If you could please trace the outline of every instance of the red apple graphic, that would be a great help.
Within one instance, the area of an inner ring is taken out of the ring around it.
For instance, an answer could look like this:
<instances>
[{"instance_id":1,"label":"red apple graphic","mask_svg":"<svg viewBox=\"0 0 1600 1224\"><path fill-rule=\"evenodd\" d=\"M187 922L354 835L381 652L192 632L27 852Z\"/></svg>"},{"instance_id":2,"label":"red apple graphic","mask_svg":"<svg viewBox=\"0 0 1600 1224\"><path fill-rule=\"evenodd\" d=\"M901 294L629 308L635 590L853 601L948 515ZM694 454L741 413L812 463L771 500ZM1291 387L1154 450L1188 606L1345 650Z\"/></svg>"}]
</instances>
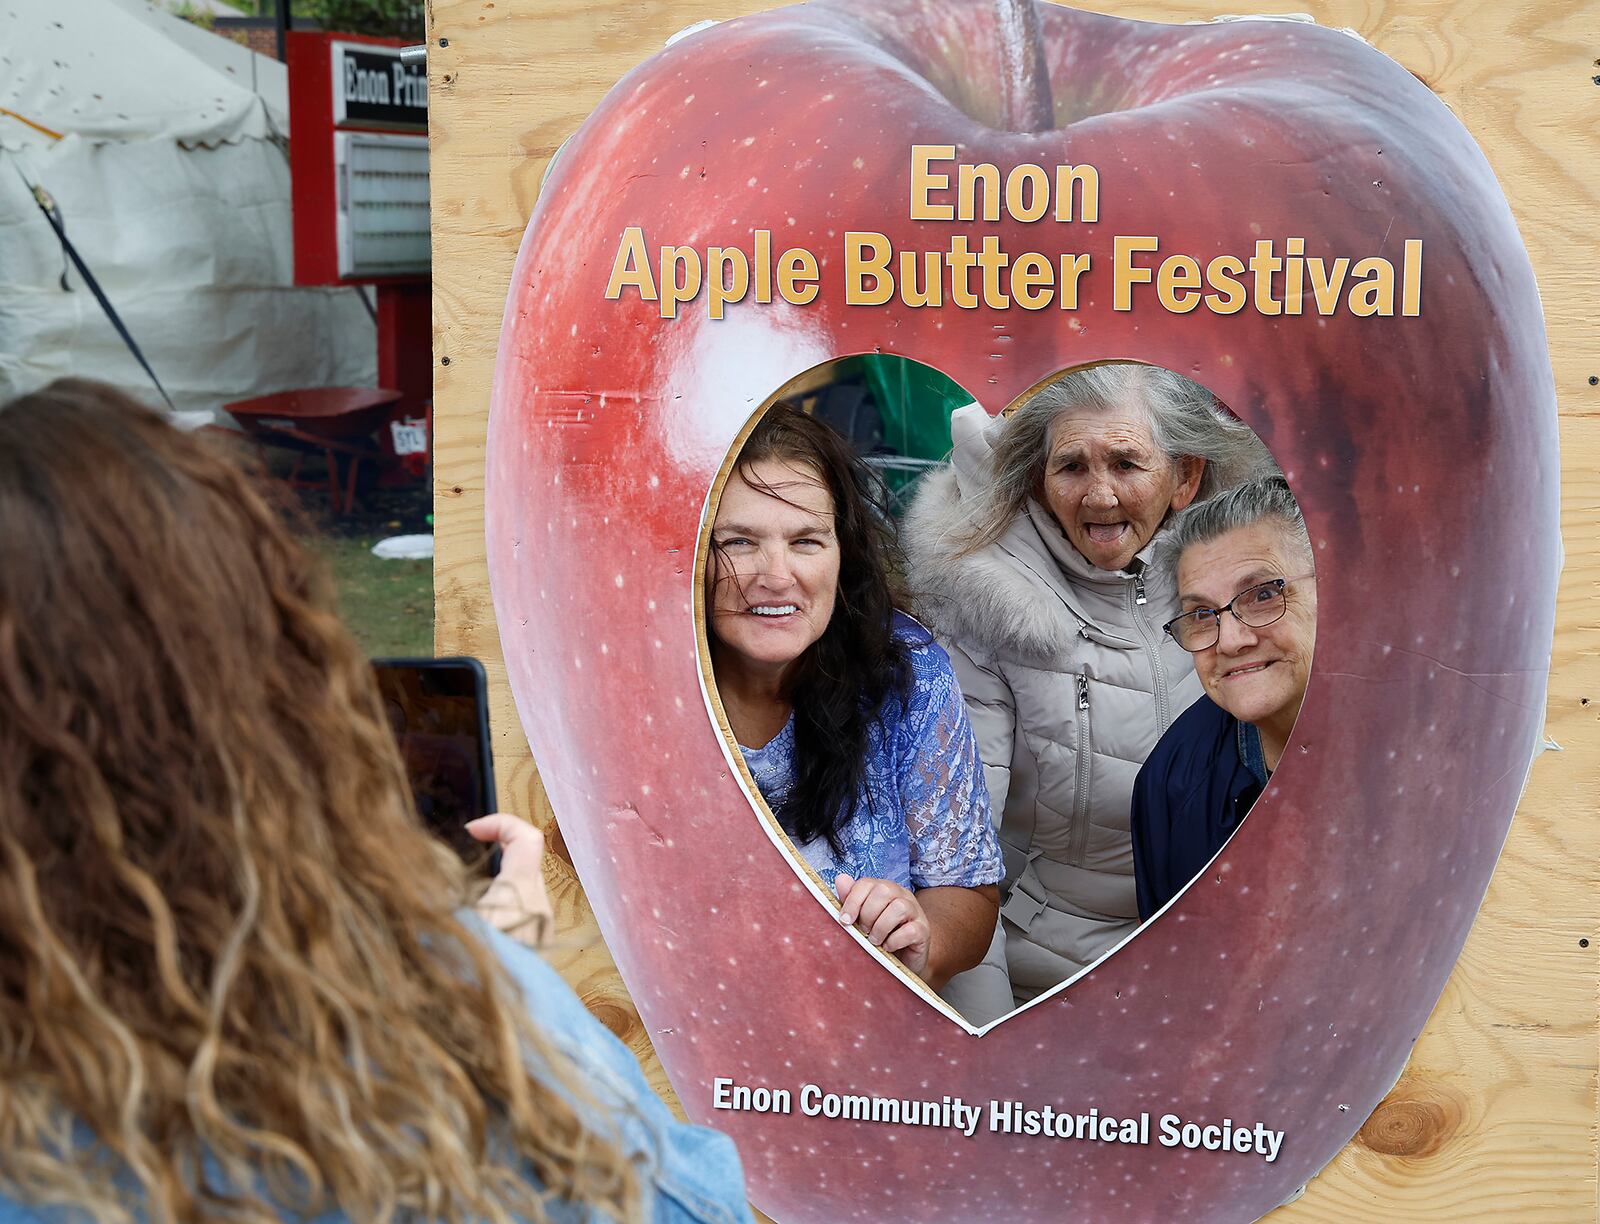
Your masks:
<instances>
[{"instance_id":1,"label":"red apple graphic","mask_svg":"<svg viewBox=\"0 0 1600 1224\"><path fill-rule=\"evenodd\" d=\"M680 41L620 81L552 167L516 264L501 342L489 437L488 543L494 601L519 710L565 839L619 966L686 1110L739 1141L753 1201L777 1220L1252 1220L1276 1206L1336 1154L1393 1082L1451 971L1495 864L1542 722L1559 558L1554 394L1536 285L1505 201L1473 140L1422 83L1355 37L1295 22L1152 25L1053 8L1012 7L1005 37L990 6L946 0L816 1L723 24ZM813 899L764 830L707 714L694 613L697 536L712 482L747 417L787 380L831 356L888 351L938 365L996 412L1047 374L1087 361L1129 358L1167 366L1207 384L1265 438L1291 478L1318 550L1320 631L1309 695L1285 760L1241 832L1173 908L1072 986L975 1037L888 973ZM1118 311L1112 279L1117 235L1158 238L1143 266L1183 253L1199 265L1299 236L1308 258L1401 260L1407 240L1424 244L1417 314L1362 318L1343 297L1334 312L1264 313L1287 293L1281 276L1235 313L1167 309L1148 282ZM845 304L844 234L877 231L898 251L947 251L957 235L1013 254L1090 255L1074 309L988 301L925 307ZM605 296L628 227L648 245L754 250L752 234L817 255L816 296L807 303L733 301L713 320L705 291L669 317L632 287ZM911 220L911 146L955 145L955 162L1097 168L1097 219ZM975 1131L811 1116L800 1109L804 1084L832 1093L980 1105ZM990 1101L1152 1122L1147 1143L1006 1133L991 1126ZM1283 1132L1277 1154L1163 1145L1159 1119ZM716 1079L792 1092L787 1114L714 1109Z\"/></svg>"}]
</instances>

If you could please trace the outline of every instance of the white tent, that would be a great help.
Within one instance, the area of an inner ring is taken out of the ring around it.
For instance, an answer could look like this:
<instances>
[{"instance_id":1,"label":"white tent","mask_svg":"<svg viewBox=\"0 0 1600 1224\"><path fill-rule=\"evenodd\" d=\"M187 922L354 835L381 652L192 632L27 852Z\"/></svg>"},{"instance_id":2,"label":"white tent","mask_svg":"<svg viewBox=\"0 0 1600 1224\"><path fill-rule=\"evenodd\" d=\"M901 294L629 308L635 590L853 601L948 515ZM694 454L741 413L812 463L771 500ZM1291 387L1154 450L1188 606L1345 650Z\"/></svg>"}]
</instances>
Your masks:
<instances>
[{"instance_id":1,"label":"white tent","mask_svg":"<svg viewBox=\"0 0 1600 1224\"><path fill-rule=\"evenodd\" d=\"M57 203L67 232L180 410L211 412L230 400L294 387L372 384L375 378L375 327L355 288L294 287L284 67L136 0L5 0L0 5L0 402L66 374L104 379L156 403L156 392L74 269L61 284L66 259L24 181L42 186Z\"/></svg>"},{"instance_id":2,"label":"white tent","mask_svg":"<svg viewBox=\"0 0 1600 1224\"><path fill-rule=\"evenodd\" d=\"M198 0L164 0L159 4L144 0L111 0L131 17L144 23L185 50L224 79L259 96L266 106L271 126L285 135L289 131L287 66L277 60L253 53L245 46L187 21L173 19L170 10L180 3L197 8L206 7ZM212 13L239 15L239 10L215 0L209 0Z\"/></svg>"}]
</instances>

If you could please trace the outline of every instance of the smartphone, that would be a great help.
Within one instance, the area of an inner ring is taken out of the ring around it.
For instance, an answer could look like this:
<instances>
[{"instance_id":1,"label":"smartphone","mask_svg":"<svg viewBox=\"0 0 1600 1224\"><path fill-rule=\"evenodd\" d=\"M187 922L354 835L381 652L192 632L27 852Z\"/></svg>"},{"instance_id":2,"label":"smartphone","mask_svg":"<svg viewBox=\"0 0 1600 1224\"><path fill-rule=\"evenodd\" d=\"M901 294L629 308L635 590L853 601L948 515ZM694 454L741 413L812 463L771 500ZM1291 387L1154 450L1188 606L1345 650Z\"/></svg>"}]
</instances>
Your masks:
<instances>
[{"instance_id":1,"label":"smartphone","mask_svg":"<svg viewBox=\"0 0 1600 1224\"><path fill-rule=\"evenodd\" d=\"M493 876L499 869L499 852L472 838L464 827L467 822L496 810L494 778L488 715L487 678L481 662L471 657L445 658L382 658L372 660L390 727L394 730L421 819L435 834L452 846L463 860Z\"/></svg>"}]
</instances>

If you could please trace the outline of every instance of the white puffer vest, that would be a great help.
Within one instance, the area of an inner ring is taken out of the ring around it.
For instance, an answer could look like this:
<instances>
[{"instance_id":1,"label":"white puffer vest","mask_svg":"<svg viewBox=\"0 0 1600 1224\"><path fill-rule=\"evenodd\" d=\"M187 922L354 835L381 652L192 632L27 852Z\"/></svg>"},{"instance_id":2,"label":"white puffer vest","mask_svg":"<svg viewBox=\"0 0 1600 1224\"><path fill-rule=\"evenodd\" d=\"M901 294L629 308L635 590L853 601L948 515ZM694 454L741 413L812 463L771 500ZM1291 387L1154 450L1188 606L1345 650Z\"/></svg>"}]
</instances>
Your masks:
<instances>
[{"instance_id":1,"label":"white puffer vest","mask_svg":"<svg viewBox=\"0 0 1600 1224\"><path fill-rule=\"evenodd\" d=\"M953 414L953 464L925 478L902 525L911 588L920 612L952 657L978 742L1007 863L1001 928L986 964L951 983L968 1018L980 1022L1011 1009L997 989L999 965L1005 964L1016 1006L1082 971L1138 925L1129 827L1130 797L1136 773L1168 726L1202 691L1188 655L1162 633L1161 625L1177 613L1176 591L1147 563L1150 545L1123 572L1097 570L1071 545L1049 511L1033 501L998 541L966 557L953 556L969 525L971 504L990 477L993 431L1001 424L974 404Z\"/></svg>"}]
</instances>

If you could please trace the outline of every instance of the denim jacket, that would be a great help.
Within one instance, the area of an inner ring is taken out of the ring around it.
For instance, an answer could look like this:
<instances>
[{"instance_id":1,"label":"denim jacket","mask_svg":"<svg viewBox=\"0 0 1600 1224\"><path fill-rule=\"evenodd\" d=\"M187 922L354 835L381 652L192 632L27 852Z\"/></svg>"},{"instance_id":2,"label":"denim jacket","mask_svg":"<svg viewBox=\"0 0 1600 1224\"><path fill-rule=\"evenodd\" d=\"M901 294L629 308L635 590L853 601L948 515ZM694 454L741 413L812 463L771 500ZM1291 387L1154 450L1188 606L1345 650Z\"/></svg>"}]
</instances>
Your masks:
<instances>
[{"instance_id":1,"label":"denim jacket","mask_svg":"<svg viewBox=\"0 0 1600 1224\"><path fill-rule=\"evenodd\" d=\"M605 1026L592 1016L559 975L535 953L468 916L522 994L547 1040L570 1060L589 1093L606 1110L627 1154L635 1156L647 1218L655 1224L745 1224L750 1220L738 1156L730 1139L716 1131L679 1122L650 1088L633 1054ZM0 1224L77 1224L90 1218L80 1210L52 1207L29 1207L0 1193ZM564 1224L589 1224L605 1218L586 1208L565 1202L551 1202L547 1208L549 1219ZM348 1219L341 1212L316 1216L316 1224L335 1224ZM84 1143L95 1141L85 1128Z\"/></svg>"},{"instance_id":2,"label":"denim jacket","mask_svg":"<svg viewBox=\"0 0 1600 1224\"><path fill-rule=\"evenodd\" d=\"M587 1010L565 981L535 953L496 931L488 931L486 939L522 992L546 1037L570 1059L594 1097L612 1107L628 1149L651 1157L640 1173L645 1203L655 1224L730 1224L750 1221L739 1160L732 1141L718 1131L679 1122L649 1086L633 1053ZM553 1209L551 1219L587 1220L590 1214L569 1208L569 1215Z\"/></svg>"}]
</instances>

